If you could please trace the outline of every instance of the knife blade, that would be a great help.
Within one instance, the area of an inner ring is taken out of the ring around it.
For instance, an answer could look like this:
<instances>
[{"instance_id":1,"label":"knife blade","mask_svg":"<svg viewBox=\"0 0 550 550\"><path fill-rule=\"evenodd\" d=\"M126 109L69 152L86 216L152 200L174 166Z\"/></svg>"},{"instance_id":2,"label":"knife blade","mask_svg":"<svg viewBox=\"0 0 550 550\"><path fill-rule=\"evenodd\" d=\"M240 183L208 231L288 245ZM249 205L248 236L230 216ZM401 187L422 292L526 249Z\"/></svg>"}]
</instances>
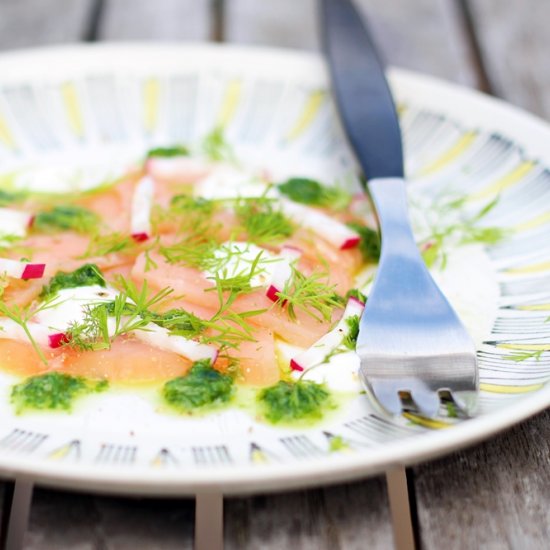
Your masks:
<instances>
[{"instance_id":1,"label":"knife blade","mask_svg":"<svg viewBox=\"0 0 550 550\"><path fill-rule=\"evenodd\" d=\"M367 179L396 177L402 178L404 174L402 140L396 109L385 75L383 66L367 27L359 15L351 0L322 0L322 11L323 47L329 63L333 87L339 108L340 118L359 162Z\"/></svg>"}]
</instances>

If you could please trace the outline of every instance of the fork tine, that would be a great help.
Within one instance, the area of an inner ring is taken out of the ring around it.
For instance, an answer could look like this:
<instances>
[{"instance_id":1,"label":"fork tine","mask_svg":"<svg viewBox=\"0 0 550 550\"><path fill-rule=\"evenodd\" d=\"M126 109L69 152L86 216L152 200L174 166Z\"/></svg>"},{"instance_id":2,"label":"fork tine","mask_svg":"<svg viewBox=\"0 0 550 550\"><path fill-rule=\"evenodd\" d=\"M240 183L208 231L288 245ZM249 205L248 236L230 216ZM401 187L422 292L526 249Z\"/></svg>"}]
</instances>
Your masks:
<instances>
[{"instance_id":1,"label":"fork tine","mask_svg":"<svg viewBox=\"0 0 550 550\"><path fill-rule=\"evenodd\" d=\"M413 401L421 415L431 418L435 417L439 411L441 403L438 393L427 388L419 386L414 389L410 392Z\"/></svg>"}]
</instances>

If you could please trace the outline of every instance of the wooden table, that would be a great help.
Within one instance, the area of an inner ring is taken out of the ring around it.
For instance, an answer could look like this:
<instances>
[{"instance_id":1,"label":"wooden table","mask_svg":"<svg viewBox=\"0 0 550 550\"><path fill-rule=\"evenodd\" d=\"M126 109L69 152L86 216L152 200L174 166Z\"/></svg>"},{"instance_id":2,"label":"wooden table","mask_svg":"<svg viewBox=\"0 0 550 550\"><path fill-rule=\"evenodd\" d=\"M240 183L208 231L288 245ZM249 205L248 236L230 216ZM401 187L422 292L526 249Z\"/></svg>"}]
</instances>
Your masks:
<instances>
[{"instance_id":1,"label":"wooden table","mask_svg":"<svg viewBox=\"0 0 550 550\"><path fill-rule=\"evenodd\" d=\"M520 3L495 0L359 0L359 4L367 11L384 55L391 64L429 73L492 93L544 117L550 118L549 32L550 4L545 0L524 0ZM541 549L550 547L550 412L546 412L485 443L410 470L411 501L417 541L422 548L490 548ZM105 40L151 40L192 41L213 39L252 44L266 44L310 50L317 50L315 0L225 0L133 0L0 0L0 50L69 42ZM329 549L392 548L393 538L385 479L381 477L342 485L275 495L225 500L225 547L229 549ZM193 500L130 499L35 489L23 546L29 549L112 549L193 548L195 505ZM32 497L23 484L17 497ZM12 487L6 483L2 489L7 494Z\"/></svg>"}]
</instances>

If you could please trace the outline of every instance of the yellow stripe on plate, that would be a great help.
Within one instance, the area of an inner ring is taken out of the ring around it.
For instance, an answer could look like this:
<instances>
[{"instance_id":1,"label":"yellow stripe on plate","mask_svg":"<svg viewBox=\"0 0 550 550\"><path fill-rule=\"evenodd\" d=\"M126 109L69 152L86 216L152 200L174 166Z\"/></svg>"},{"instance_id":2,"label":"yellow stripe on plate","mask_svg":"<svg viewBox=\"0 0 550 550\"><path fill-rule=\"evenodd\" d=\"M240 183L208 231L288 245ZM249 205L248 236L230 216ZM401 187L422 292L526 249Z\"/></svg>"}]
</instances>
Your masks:
<instances>
[{"instance_id":1,"label":"yellow stripe on plate","mask_svg":"<svg viewBox=\"0 0 550 550\"><path fill-rule=\"evenodd\" d=\"M536 391L544 387L543 383L538 384L522 385L506 385L494 384L480 383L480 390L492 393L505 394L518 394L527 393L531 392Z\"/></svg>"},{"instance_id":2,"label":"yellow stripe on plate","mask_svg":"<svg viewBox=\"0 0 550 550\"><path fill-rule=\"evenodd\" d=\"M253 463L258 464L262 464L267 463L270 461L269 460L265 453L259 449L255 449L251 452L250 457L250 461Z\"/></svg>"},{"instance_id":3,"label":"yellow stripe on plate","mask_svg":"<svg viewBox=\"0 0 550 550\"><path fill-rule=\"evenodd\" d=\"M516 306L515 309L525 311L550 311L550 303L546 303L542 304L538 304L528 305Z\"/></svg>"},{"instance_id":4,"label":"yellow stripe on plate","mask_svg":"<svg viewBox=\"0 0 550 550\"><path fill-rule=\"evenodd\" d=\"M476 193L471 194L468 200L477 200L495 196L523 179L535 166L537 162L531 161L524 161L510 172Z\"/></svg>"},{"instance_id":5,"label":"yellow stripe on plate","mask_svg":"<svg viewBox=\"0 0 550 550\"><path fill-rule=\"evenodd\" d=\"M541 262L529 265L524 267L518 268L509 268L504 271L511 274L525 274L538 273L550 270L550 261L544 261L546 262Z\"/></svg>"},{"instance_id":6,"label":"yellow stripe on plate","mask_svg":"<svg viewBox=\"0 0 550 550\"><path fill-rule=\"evenodd\" d=\"M325 91L316 91L311 93L302 112L294 125L289 132L286 138L289 142L297 138L305 132L315 119L318 114L321 107L326 98L327 94Z\"/></svg>"},{"instance_id":7,"label":"yellow stripe on plate","mask_svg":"<svg viewBox=\"0 0 550 550\"><path fill-rule=\"evenodd\" d=\"M160 86L160 82L155 78L150 78L145 81L143 91L144 110L143 113L143 123L144 129L148 132L153 132L158 124L159 116L160 94L161 93Z\"/></svg>"},{"instance_id":8,"label":"yellow stripe on plate","mask_svg":"<svg viewBox=\"0 0 550 550\"><path fill-rule=\"evenodd\" d=\"M65 108L69 125L74 134L78 137L82 137L84 134L84 124L83 117L77 92L75 85L68 82L61 85L61 95Z\"/></svg>"},{"instance_id":9,"label":"yellow stripe on plate","mask_svg":"<svg viewBox=\"0 0 550 550\"><path fill-rule=\"evenodd\" d=\"M497 347L503 349L517 350L526 351L550 351L550 343L536 344L524 344L510 343L508 344L497 344L496 348Z\"/></svg>"},{"instance_id":10,"label":"yellow stripe on plate","mask_svg":"<svg viewBox=\"0 0 550 550\"><path fill-rule=\"evenodd\" d=\"M420 425L427 428L434 429L443 429L448 428L452 426L452 424L439 420L427 418L413 413L407 412L403 412L402 416L406 418L415 424Z\"/></svg>"},{"instance_id":11,"label":"yellow stripe on plate","mask_svg":"<svg viewBox=\"0 0 550 550\"><path fill-rule=\"evenodd\" d=\"M440 170L461 156L473 143L478 134L472 131L473 132L467 132L460 136L456 142L436 159L422 169L419 174L421 176L429 175Z\"/></svg>"},{"instance_id":12,"label":"yellow stripe on plate","mask_svg":"<svg viewBox=\"0 0 550 550\"><path fill-rule=\"evenodd\" d=\"M230 81L225 92L218 118L218 126L222 128L226 127L231 121L235 114L241 98L242 86L242 81L235 79Z\"/></svg>"},{"instance_id":13,"label":"yellow stripe on plate","mask_svg":"<svg viewBox=\"0 0 550 550\"><path fill-rule=\"evenodd\" d=\"M528 221L518 224L512 228L517 232L530 230L550 222L550 212L546 212Z\"/></svg>"},{"instance_id":14,"label":"yellow stripe on plate","mask_svg":"<svg viewBox=\"0 0 550 550\"><path fill-rule=\"evenodd\" d=\"M79 444L75 441L72 441L54 450L48 455L48 458L54 460L62 460L68 456L72 452L78 453Z\"/></svg>"},{"instance_id":15,"label":"yellow stripe on plate","mask_svg":"<svg viewBox=\"0 0 550 550\"><path fill-rule=\"evenodd\" d=\"M11 131L7 123L4 118L0 114L0 140L11 149L16 149L16 145L15 140Z\"/></svg>"}]
</instances>

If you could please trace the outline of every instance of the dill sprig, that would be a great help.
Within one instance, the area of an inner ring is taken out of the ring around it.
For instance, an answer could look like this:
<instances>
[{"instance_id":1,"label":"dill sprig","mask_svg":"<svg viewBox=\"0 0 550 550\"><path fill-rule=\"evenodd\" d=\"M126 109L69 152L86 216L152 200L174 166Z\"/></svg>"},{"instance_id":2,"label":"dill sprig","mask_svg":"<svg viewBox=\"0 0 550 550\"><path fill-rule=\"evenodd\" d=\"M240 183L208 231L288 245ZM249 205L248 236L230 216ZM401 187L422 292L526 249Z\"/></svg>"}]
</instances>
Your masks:
<instances>
[{"instance_id":1,"label":"dill sprig","mask_svg":"<svg viewBox=\"0 0 550 550\"><path fill-rule=\"evenodd\" d=\"M132 281L129 281L120 276L117 281L122 288L122 292L115 297L113 301L88 304L83 309L84 315L83 319L72 323L67 330L67 345L74 348L84 350L91 350L110 349L113 340L119 336L138 330L146 330L146 326L152 321L151 308L159 305L174 291L170 288L164 288L150 298L147 281L139 290Z\"/></svg>"},{"instance_id":2,"label":"dill sprig","mask_svg":"<svg viewBox=\"0 0 550 550\"><path fill-rule=\"evenodd\" d=\"M272 244L283 240L291 236L294 231L294 226L288 218L276 206L274 200L264 197L245 199L237 199L234 206L234 210L247 235L248 240L257 244Z\"/></svg>"},{"instance_id":3,"label":"dill sprig","mask_svg":"<svg viewBox=\"0 0 550 550\"><path fill-rule=\"evenodd\" d=\"M175 308L162 313L156 311L168 298L172 299L173 290L167 286L151 297L146 280L140 289L133 283L120 276L117 281L121 293L112 301L89 304L83 308L84 318L70 326L67 332L67 346L86 351L93 351L110 348L114 338L139 330L148 330L147 325L153 323L166 329L172 334L182 336L188 339L195 339L206 344L216 345L221 349L237 347L239 342L245 340L254 341L253 330L246 319L261 312L252 311L241 313L229 311L237 294L232 292L227 298L222 294L219 309L210 319L204 320L182 308Z\"/></svg>"},{"instance_id":4,"label":"dill sprig","mask_svg":"<svg viewBox=\"0 0 550 550\"><path fill-rule=\"evenodd\" d=\"M469 215L464 215L462 211L468 200L466 196L456 197L446 201L440 201L431 207L437 214L437 220L429 224L429 235L421 241L420 246L423 258L428 267L438 265L444 270L447 264L448 249L453 246L476 243L490 246L499 243L506 235L506 229L494 226L478 225L497 205L499 201L498 195L479 210Z\"/></svg>"},{"instance_id":5,"label":"dill sprig","mask_svg":"<svg viewBox=\"0 0 550 550\"><path fill-rule=\"evenodd\" d=\"M105 234L96 233L91 238L87 248L83 255L78 258L82 259L101 256L110 254L123 252L128 254L132 253L136 250L137 246L136 242L130 236L116 232Z\"/></svg>"},{"instance_id":6,"label":"dill sprig","mask_svg":"<svg viewBox=\"0 0 550 550\"><path fill-rule=\"evenodd\" d=\"M21 327L33 348L42 362L48 366L48 362L39 344L37 343L30 330L28 324L33 317L41 312L56 306L61 303L56 296L50 296L36 307L34 303L24 307L15 304L11 306L0 300L0 314L8 318Z\"/></svg>"},{"instance_id":7,"label":"dill sprig","mask_svg":"<svg viewBox=\"0 0 550 550\"><path fill-rule=\"evenodd\" d=\"M218 242L199 233L195 233L186 236L177 242L170 245L160 246L159 251L169 263L183 264L190 267L201 269L214 258L214 252L219 246Z\"/></svg>"},{"instance_id":8,"label":"dill sprig","mask_svg":"<svg viewBox=\"0 0 550 550\"><path fill-rule=\"evenodd\" d=\"M296 309L301 310L319 321L331 321L333 308L342 306L342 299L335 291L335 286L327 284L327 273L317 272L307 276L300 272L295 265L291 265L291 276L285 285L282 291L277 293L278 297L277 303L286 305L288 315L291 320L296 321Z\"/></svg>"},{"instance_id":9,"label":"dill sprig","mask_svg":"<svg viewBox=\"0 0 550 550\"><path fill-rule=\"evenodd\" d=\"M235 163L236 161L236 157L233 149L226 139L223 127L219 126L210 131L203 139L202 144L202 152L211 160L217 162L225 161Z\"/></svg>"}]
</instances>

